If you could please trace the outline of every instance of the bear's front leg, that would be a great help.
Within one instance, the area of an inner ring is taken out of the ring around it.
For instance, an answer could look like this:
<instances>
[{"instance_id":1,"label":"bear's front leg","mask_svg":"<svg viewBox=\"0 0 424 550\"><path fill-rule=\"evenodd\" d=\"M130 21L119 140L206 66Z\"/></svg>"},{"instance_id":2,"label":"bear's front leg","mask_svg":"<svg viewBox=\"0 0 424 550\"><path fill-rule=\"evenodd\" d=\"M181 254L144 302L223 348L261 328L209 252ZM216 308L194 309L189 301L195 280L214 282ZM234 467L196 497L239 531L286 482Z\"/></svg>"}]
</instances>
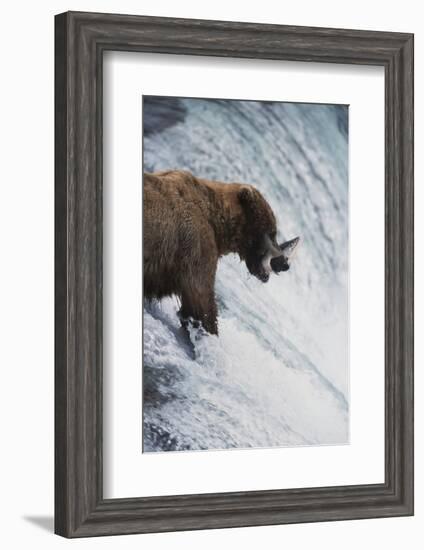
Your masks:
<instances>
[{"instance_id":1,"label":"bear's front leg","mask_svg":"<svg viewBox=\"0 0 424 550\"><path fill-rule=\"evenodd\" d=\"M181 297L182 305L179 313L183 327L186 327L191 318L195 327L199 322L208 333L218 335L217 308L214 295L214 290L205 288L196 290L196 289L191 288L184 291L183 292Z\"/></svg>"},{"instance_id":2,"label":"bear's front leg","mask_svg":"<svg viewBox=\"0 0 424 550\"><path fill-rule=\"evenodd\" d=\"M217 311L214 292L215 278L218 259L218 253L213 230L202 217L200 222L196 225L185 223L183 233L180 237L180 241L184 243L184 260L181 265L180 276L180 288L181 306L180 315L183 325L187 325L187 320L192 319L195 327L199 322L209 334L218 334Z\"/></svg>"}]
</instances>

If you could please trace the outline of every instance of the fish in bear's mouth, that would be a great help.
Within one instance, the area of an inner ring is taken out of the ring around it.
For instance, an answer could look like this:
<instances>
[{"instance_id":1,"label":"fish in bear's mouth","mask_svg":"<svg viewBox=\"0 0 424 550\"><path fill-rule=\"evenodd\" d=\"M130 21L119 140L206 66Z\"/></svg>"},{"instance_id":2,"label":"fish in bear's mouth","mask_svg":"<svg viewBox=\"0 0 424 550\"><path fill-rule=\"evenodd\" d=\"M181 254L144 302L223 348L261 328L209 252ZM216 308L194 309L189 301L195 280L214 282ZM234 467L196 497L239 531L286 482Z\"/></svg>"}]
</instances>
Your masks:
<instances>
[{"instance_id":1,"label":"fish in bear's mouth","mask_svg":"<svg viewBox=\"0 0 424 550\"><path fill-rule=\"evenodd\" d=\"M286 242L277 246L278 248L270 243L269 238L267 244L267 252L262 259L259 271L257 275L258 279L265 283L269 280L271 272L278 273L289 270L291 262L300 240L299 236Z\"/></svg>"}]
</instances>

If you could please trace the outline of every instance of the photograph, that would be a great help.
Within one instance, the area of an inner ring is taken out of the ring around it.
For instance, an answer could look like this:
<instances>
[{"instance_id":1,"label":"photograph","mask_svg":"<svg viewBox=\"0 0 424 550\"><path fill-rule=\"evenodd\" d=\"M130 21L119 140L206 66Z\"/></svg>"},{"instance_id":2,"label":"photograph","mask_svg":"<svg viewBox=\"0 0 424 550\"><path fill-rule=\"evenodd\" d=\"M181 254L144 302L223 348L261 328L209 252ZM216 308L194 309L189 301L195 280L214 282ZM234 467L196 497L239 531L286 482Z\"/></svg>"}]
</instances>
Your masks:
<instances>
[{"instance_id":1,"label":"photograph","mask_svg":"<svg viewBox=\"0 0 424 550\"><path fill-rule=\"evenodd\" d=\"M4 550L140 550L254 550L277 547L319 550L365 550L376 545L385 550L417 550L424 540L424 486L419 464L423 461L424 375L413 363L424 364L424 292L414 289L424 278L424 185L413 185L424 176L424 125L420 99L424 93L424 21L420 2L381 3L358 0L351 6L333 2L215 2L147 0L140 3L109 0L22 2L2 4L1 124L3 151L0 180L1 270L0 274L2 463L1 538Z\"/></svg>"},{"instance_id":2,"label":"photograph","mask_svg":"<svg viewBox=\"0 0 424 550\"><path fill-rule=\"evenodd\" d=\"M143 452L216 450L349 444L349 185L348 181L349 109L347 105L297 103L207 98L142 96L143 107L143 387Z\"/></svg>"}]
</instances>

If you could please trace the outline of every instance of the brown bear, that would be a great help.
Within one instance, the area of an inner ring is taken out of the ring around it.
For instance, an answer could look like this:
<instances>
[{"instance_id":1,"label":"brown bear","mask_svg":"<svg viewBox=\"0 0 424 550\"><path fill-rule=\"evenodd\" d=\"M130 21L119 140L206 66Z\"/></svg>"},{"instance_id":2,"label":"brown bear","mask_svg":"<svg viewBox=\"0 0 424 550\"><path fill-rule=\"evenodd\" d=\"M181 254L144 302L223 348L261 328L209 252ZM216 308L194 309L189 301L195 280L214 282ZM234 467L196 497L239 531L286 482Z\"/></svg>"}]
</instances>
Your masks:
<instances>
[{"instance_id":1,"label":"brown bear","mask_svg":"<svg viewBox=\"0 0 424 550\"><path fill-rule=\"evenodd\" d=\"M180 318L184 326L189 319L202 325L211 334L218 334L217 311L214 292L215 278L218 258L229 253L236 253L245 262L249 272L265 283L273 269L277 272L288 269L290 256L298 242L297 238L280 246L276 242L276 221L273 211L260 192L251 185L235 183L225 183L198 178L188 172L178 170L144 174L143 197L143 226L144 296L149 299L175 295L181 300Z\"/></svg>"}]
</instances>

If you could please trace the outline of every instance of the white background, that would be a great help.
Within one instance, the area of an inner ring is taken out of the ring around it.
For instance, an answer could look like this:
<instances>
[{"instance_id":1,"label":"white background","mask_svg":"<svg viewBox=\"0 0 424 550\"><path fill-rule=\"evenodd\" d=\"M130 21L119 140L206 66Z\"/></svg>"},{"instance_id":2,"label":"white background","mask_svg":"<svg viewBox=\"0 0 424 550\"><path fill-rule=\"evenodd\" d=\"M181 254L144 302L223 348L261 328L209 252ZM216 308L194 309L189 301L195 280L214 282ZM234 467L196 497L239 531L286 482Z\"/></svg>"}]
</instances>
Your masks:
<instances>
[{"instance_id":1,"label":"white background","mask_svg":"<svg viewBox=\"0 0 424 550\"><path fill-rule=\"evenodd\" d=\"M321 64L307 64L213 58L195 57L117 52L109 52L104 59L104 228L104 403L105 414L104 435L104 497L108 498L322 486L379 483L384 481L384 119L384 75L383 68ZM165 95L170 93L181 96L241 98L349 104L350 312L350 444L329 446L172 453L141 453L141 357L142 245L141 130L142 126L141 95ZM364 246L368 241L371 226L373 246ZM364 303L372 304L364 318Z\"/></svg>"},{"instance_id":2,"label":"white background","mask_svg":"<svg viewBox=\"0 0 424 550\"><path fill-rule=\"evenodd\" d=\"M1 158L0 169L0 233L1 269L0 273L1 365L0 403L1 411L1 543L6 548L54 548L72 544L78 547L124 547L173 548L177 545L193 548L235 547L246 548L268 545L302 548L313 545L314 549L350 548L378 546L389 549L402 547L417 548L422 546L424 513L423 462L423 431L420 427L424 414L423 399L418 399L424 388L422 369L423 351L422 338L416 338L416 423L419 428L416 434L416 518L403 518L227 530L68 541L52 536L53 490L53 14L70 9L309 25L416 32L416 151L422 151L424 144L422 129L424 86L423 54L424 50L422 17L419 3L414 0L377 2L360 0L350 3L325 0L279 3L272 0L249 4L241 1L203 2L146 0L142 3L109 1L64 2L60 0L43 3L15 2L2 7L0 113ZM416 216L416 281L424 278L422 251L423 216ZM418 210L423 208L423 191L419 183L424 177L422 156L416 155L416 202ZM422 326L422 286L416 285L416 324L418 337Z\"/></svg>"}]
</instances>

